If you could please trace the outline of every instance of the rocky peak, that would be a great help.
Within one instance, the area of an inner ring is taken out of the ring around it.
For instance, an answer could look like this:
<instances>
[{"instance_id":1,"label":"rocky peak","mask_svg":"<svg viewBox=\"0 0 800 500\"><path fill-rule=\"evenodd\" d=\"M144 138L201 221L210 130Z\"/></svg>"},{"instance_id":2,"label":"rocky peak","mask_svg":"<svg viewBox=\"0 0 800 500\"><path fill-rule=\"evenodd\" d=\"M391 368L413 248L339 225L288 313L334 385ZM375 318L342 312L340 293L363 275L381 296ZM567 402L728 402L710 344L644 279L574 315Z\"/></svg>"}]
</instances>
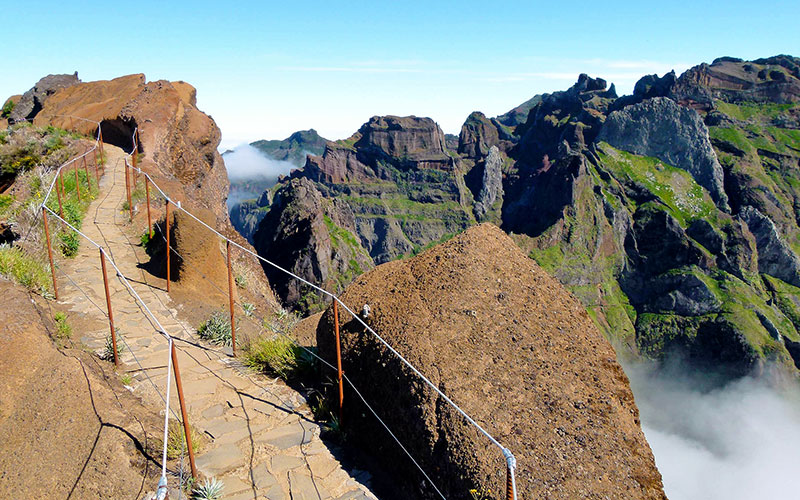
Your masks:
<instances>
[{"instance_id":1,"label":"rocky peak","mask_svg":"<svg viewBox=\"0 0 800 500\"><path fill-rule=\"evenodd\" d=\"M356 147L364 151L379 153L387 157L406 159L414 161L423 161L427 160L440 161L449 158L445 151L445 135L436 123L431 118L419 118L415 116L400 117L394 116L374 116L358 130L362 137L355 143Z\"/></svg>"},{"instance_id":2,"label":"rocky peak","mask_svg":"<svg viewBox=\"0 0 800 500\"><path fill-rule=\"evenodd\" d=\"M483 113L477 111L471 113L463 125L459 136L458 153L471 158L484 158L488 153L490 148L498 144L500 140L498 130L495 126Z\"/></svg>"},{"instance_id":3,"label":"rocky peak","mask_svg":"<svg viewBox=\"0 0 800 500\"><path fill-rule=\"evenodd\" d=\"M39 80L31 89L24 93L13 109L9 116L9 124L28 119L33 119L43 108L46 100L57 91L77 84L81 82L76 71L74 74L65 74L49 75Z\"/></svg>"},{"instance_id":4,"label":"rocky peak","mask_svg":"<svg viewBox=\"0 0 800 500\"><path fill-rule=\"evenodd\" d=\"M635 154L657 158L672 166L688 171L700 185L706 188L714 200L721 209L728 211L728 199L723 186L723 172L711 143L708 130L699 115L693 110L680 106L670 99L660 97L656 97L611 113L608 117L597 139L608 143L616 148L631 152Z\"/></svg>"}]
</instances>

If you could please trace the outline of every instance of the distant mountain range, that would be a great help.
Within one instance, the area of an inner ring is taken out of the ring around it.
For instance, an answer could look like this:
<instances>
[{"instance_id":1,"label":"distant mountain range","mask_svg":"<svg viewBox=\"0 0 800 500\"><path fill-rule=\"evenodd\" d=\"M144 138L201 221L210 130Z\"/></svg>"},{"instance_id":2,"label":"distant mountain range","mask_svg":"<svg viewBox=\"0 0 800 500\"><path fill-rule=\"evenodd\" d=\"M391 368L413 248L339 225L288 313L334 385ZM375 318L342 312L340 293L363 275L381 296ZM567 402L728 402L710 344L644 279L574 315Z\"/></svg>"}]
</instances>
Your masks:
<instances>
[{"instance_id":1,"label":"distant mountain range","mask_svg":"<svg viewBox=\"0 0 800 500\"><path fill-rule=\"evenodd\" d=\"M570 89L534 97L505 114L490 119L477 111L467 118L458 137L446 136L430 118L374 116L348 139L327 143L311 130L303 137L253 143L274 157L297 160L301 151L312 152L301 168L261 195L240 217L259 212L258 220L243 231L261 254L314 282L339 290L376 264L414 254L481 221L498 223L536 261L573 291L623 357L662 358L677 350L697 367L733 378L774 364L796 374L800 361L800 119L800 59L784 55L750 61L726 57L691 68L683 74L648 75L639 80L632 95L620 97L603 79L581 75ZM320 297L266 270L280 297L304 311L320 308Z\"/></svg>"}]
</instances>

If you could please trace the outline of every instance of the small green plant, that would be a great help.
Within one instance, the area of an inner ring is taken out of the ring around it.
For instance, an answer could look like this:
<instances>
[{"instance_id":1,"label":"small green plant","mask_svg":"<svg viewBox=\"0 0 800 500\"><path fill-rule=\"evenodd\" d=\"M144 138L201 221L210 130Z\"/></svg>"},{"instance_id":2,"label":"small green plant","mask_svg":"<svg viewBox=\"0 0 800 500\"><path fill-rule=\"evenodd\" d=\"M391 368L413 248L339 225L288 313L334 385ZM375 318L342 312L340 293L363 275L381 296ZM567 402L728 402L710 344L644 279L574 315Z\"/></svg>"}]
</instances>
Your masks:
<instances>
[{"instance_id":1,"label":"small green plant","mask_svg":"<svg viewBox=\"0 0 800 500\"><path fill-rule=\"evenodd\" d=\"M234 280L235 280L235 284L240 288L245 289L247 288L247 279L245 275L243 274L236 274Z\"/></svg>"},{"instance_id":2,"label":"small green plant","mask_svg":"<svg viewBox=\"0 0 800 500\"><path fill-rule=\"evenodd\" d=\"M113 360L114 358L113 340L110 334L106 335L104 350L101 356L103 360ZM117 357L121 356L126 350L124 344L120 340L120 334L118 329L116 329L117 347Z\"/></svg>"},{"instance_id":3,"label":"small green plant","mask_svg":"<svg viewBox=\"0 0 800 500\"><path fill-rule=\"evenodd\" d=\"M133 380L132 376L128 373L124 373L120 374L120 380L122 384L126 386L130 386L132 384Z\"/></svg>"},{"instance_id":4,"label":"small green plant","mask_svg":"<svg viewBox=\"0 0 800 500\"><path fill-rule=\"evenodd\" d=\"M251 317L254 315L255 309L255 305L251 303L245 302L243 303L242 304L242 308L244 312L247 317Z\"/></svg>"},{"instance_id":5,"label":"small green plant","mask_svg":"<svg viewBox=\"0 0 800 500\"><path fill-rule=\"evenodd\" d=\"M192 490L192 500L218 500L222 498L222 492L224 488L224 484L215 478L211 478L209 479L205 479L203 483L199 485Z\"/></svg>"},{"instance_id":6,"label":"small green plant","mask_svg":"<svg viewBox=\"0 0 800 500\"><path fill-rule=\"evenodd\" d=\"M167 458L171 460L178 458L186 451L185 431L182 423L174 419L170 419L168 426L167 447ZM202 443L199 435L194 427L190 425L190 433L193 450L196 454L200 449Z\"/></svg>"},{"instance_id":7,"label":"small green plant","mask_svg":"<svg viewBox=\"0 0 800 500\"><path fill-rule=\"evenodd\" d=\"M232 335L230 322L226 314L222 312L214 312L211 317L198 328L198 334L203 339L219 345L230 346Z\"/></svg>"},{"instance_id":8,"label":"small green plant","mask_svg":"<svg viewBox=\"0 0 800 500\"><path fill-rule=\"evenodd\" d=\"M0 111L0 116L4 117L4 118L9 116L15 107L15 103L16 104L13 100L8 100L3 107L1 113Z\"/></svg>"},{"instance_id":9,"label":"small green plant","mask_svg":"<svg viewBox=\"0 0 800 500\"><path fill-rule=\"evenodd\" d=\"M141 235L140 239L140 243L143 248L147 248L151 241L150 232L149 228Z\"/></svg>"},{"instance_id":10,"label":"small green plant","mask_svg":"<svg viewBox=\"0 0 800 500\"><path fill-rule=\"evenodd\" d=\"M0 274L47 298L52 297L52 285L50 273L43 263L22 251L19 247L13 247L7 244L2 244L0 247Z\"/></svg>"},{"instance_id":11,"label":"small green plant","mask_svg":"<svg viewBox=\"0 0 800 500\"><path fill-rule=\"evenodd\" d=\"M60 250L63 256L69 258L77 255L80 244L80 240L77 233L71 231L60 234Z\"/></svg>"},{"instance_id":12,"label":"small green plant","mask_svg":"<svg viewBox=\"0 0 800 500\"><path fill-rule=\"evenodd\" d=\"M280 335L270 338L262 338L251 343L245 354L245 363L251 368L287 379L292 377L306 375L313 367L313 361L309 363L309 357L304 354L303 348L297 345L287 338Z\"/></svg>"},{"instance_id":13,"label":"small green plant","mask_svg":"<svg viewBox=\"0 0 800 500\"><path fill-rule=\"evenodd\" d=\"M62 312L56 312L54 315L54 320L56 324L56 336L58 340L62 341L71 338L72 332L72 328L68 322L66 314Z\"/></svg>"}]
</instances>

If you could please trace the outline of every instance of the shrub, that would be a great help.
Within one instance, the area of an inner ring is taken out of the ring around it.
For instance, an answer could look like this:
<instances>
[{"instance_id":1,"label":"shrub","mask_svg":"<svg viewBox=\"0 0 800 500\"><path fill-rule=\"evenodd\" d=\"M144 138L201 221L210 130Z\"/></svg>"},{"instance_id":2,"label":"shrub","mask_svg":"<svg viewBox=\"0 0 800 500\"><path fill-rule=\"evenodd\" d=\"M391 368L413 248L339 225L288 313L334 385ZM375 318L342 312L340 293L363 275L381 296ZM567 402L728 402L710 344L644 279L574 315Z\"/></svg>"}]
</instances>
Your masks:
<instances>
[{"instance_id":1,"label":"shrub","mask_svg":"<svg viewBox=\"0 0 800 500\"><path fill-rule=\"evenodd\" d=\"M215 478L205 479L203 483L192 490L192 500L218 500L222 498L222 492L224 488L224 484Z\"/></svg>"},{"instance_id":2,"label":"shrub","mask_svg":"<svg viewBox=\"0 0 800 500\"><path fill-rule=\"evenodd\" d=\"M71 338L72 332L71 326L68 323L66 314L62 312L55 312L54 318L56 325L56 336L58 340L63 340Z\"/></svg>"},{"instance_id":3,"label":"shrub","mask_svg":"<svg viewBox=\"0 0 800 500\"><path fill-rule=\"evenodd\" d=\"M60 251L64 257L74 257L78 252L80 244L80 239L77 233L70 231L69 232L61 233L59 237L60 239Z\"/></svg>"},{"instance_id":4,"label":"shrub","mask_svg":"<svg viewBox=\"0 0 800 500\"><path fill-rule=\"evenodd\" d=\"M40 262L17 247L12 247L7 244L2 244L0 247L0 274L46 297L52 297L52 289L51 279L49 271L44 264Z\"/></svg>"},{"instance_id":5,"label":"shrub","mask_svg":"<svg viewBox=\"0 0 800 500\"><path fill-rule=\"evenodd\" d=\"M234 280L235 280L235 284L240 288L245 289L247 288L247 279L245 275L243 274L236 274Z\"/></svg>"},{"instance_id":6,"label":"shrub","mask_svg":"<svg viewBox=\"0 0 800 500\"><path fill-rule=\"evenodd\" d=\"M243 303L242 304L242 308L244 312L247 317L251 317L254 315L255 309L255 305L251 303L245 302Z\"/></svg>"},{"instance_id":7,"label":"shrub","mask_svg":"<svg viewBox=\"0 0 800 500\"><path fill-rule=\"evenodd\" d=\"M232 334L230 322L226 314L222 312L214 312L211 317L198 328L198 334L203 339L219 345L230 346L232 342Z\"/></svg>"},{"instance_id":8,"label":"shrub","mask_svg":"<svg viewBox=\"0 0 800 500\"><path fill-rule=\"evenodd\" d=\"M133 380L132 376L128 373L124 373L120 374L120 380L122 384L126 386L130 386L132 384Z\"/></svg>"},{"instance_id":9,"label":"shrub","mask_svg":"<svg viewBox=\"0 0 800 500\"><path fill-rule=\"evenodd\" d=\"M186 449L185 431L182 423L174 419L170 419L168 426L167 449L167 458L171 460L178 458L183 454ZM190 423L190 433L193 450L196 454L199 451L202 443L196 429Z\"/></svg>"},{"instance_id":10,"label":"shrub","mask_svg":"<svg viewBox=\"0 0 800 500\"><path fill-rule=\"evenodd\" d=\"M279 335L274 337L258 339L249 345L245 354L245 364L256 370L278 376L284 379L307 375L315 368L315 359L301 347L285 337Z\"/></svg>"},{"instance_id":11,"label":"shrub","mask_svg":"<svg viewBox=\"0 0 800 500\"><path fill-rule=\"evenodd\" d=\"M101 356L102 359L107 360L114 360L113 340L109 332L106 337L105 342L104 350ZM117 350L117 356L120 356L126 351L124 343L121 342L119 330L116 328Z\"/></svg>"},{"instance_id":12,"label":"shrub","mask_svg":"<svg viewBox=\"0 0 800 500\"><path fill-rule=\"evenodd\" d=\"M16 103L12 100L7 101L0 112L0 116L4 117L4 118L9 116L15 107Z\"/></svg>"}]
</instances>

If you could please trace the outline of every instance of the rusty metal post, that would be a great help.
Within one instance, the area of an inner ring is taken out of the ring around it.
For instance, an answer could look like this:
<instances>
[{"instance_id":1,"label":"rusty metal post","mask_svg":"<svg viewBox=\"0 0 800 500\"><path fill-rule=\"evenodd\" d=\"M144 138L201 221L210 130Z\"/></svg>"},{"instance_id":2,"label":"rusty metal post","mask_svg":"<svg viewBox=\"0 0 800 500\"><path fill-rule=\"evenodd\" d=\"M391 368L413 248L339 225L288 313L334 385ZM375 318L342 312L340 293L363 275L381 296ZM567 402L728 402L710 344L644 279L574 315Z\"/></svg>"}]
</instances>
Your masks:
<instances>
[{"instance_id":1,"label":"rusty metal post","mask_svg":"<svg viewBox=\"0 0 800 500\"><path fill-rule=\"evenodd\" d=\"M92 150L93 154L93 159L95 170L96 178L98 189L99 192L100 176L99 171L99 167L97 163L97 156L96 152L97 148L96 147Z\"/></svg>"},{"instance_id":2,"label":"rusty metal post","mask_svg":"<svg viewBox=\"0 0 800 500\"><path fill-rule=\"evenodd\" d=\"M79 178L77 162L75 162L74 165L75 180L76 186L76 191L79 203L81 200L81 195Z\"/></svg>"},{"instance_id":3,"label":"rusty metal post","mask_svg":"<svg viewBox=\"0 0 800 500\"><path fill-rule=\"evenodd\" d=\"M60 170L58 177L56 180L56 188L57 196L59 207L59 214L62 219L64 219L63 204L62 199L63 195L62 190L63 186L63 179L61 179L61 175ZM62 180L62 184L59 184L59 180Z\"/></svg>"},{"instance_id":4,"label":"rusty metal post","mask_svg":"<svg viewBox=\"0 0 800 500\"><path fill-rule=\"evenodd\" d=\"M48 254L49 261L51 269L53 285L54 289L54 294L57 301L59 298L57 284L54 261L52 251L50 235L48 222L47 215L47 209L43 205L42 209L44 226L45 231Z\"/></svg>"},{"instance_id":5,"label":"rusty metal post","mask_svg":"<svg viewBox=\"0 0 800 500\"><path fill-rule=\"evenodd\" d=\"M86 159L86 155L84 155L83 158L83 165L87 180L87 189L89 192L89 194L91 194L91 190L90 179L87 161Z\"/></svg>"},{"instance_id":6,"label":"rusty metal post","mask_svg":"<svg viewBox=\"0 0 800 500\"><path fill-rule=\"evenodd\" d=\"M129 218L131 222L133 219L133 212L131 192L130 177L130 168L126 160L125 163L125 169L126 191L127 199L129 206Z\"/></svg>"},{"instance_id":7,"label":"rusty metal post","mask_svg":"<svg viewBox=\"0 0 800 500\"><path fill-rule=\"evenodd\" d=\"M232 271L231 249L230 240L226 240L227 269L228 275L229 301L230 318L232 341L232 349L234 356L236 348L235 331L234 294L233 282L234 283Z\"/></svg>"},{"instance_id":8,"label":"rusty metal post","mask_svg":"<svg viewBox=\"0 0 800 500\"><path fill-rule=\"evenodd\" d=\"M341 356L341 348L339 324L338 302L335 298L333 302L334 321L336 341L337 368L338 374L339 402L339 424L343 424L343 374Z\"/></svg>"},{"instance_id":9,"label":"rusty metal post","mask_svg":"<svg viewBox=\"0 0 800 500\"><path fill-rule=\"evenodd\" d=\"M148 232L149 239L153 239L153 233L151 217L150 196L149 178L146 175L145 178L146 196L147 208Z\"/></svg>"},{"instance_id":10,"label":"rusty metal post","mask_svg":"<svg viewBox=\"0 0 800 500\"><path fill-rule=\"evenodd\" d=\"M193 479L197 479L197 471L196 467L193 447L191 439L191 432L189 423L187 413L178 363L177 353L174 346L174 342L171 342L171 354L173 367L178 394L186 442Z\"/></svg>"},{"instance_id":11,"label":"rusty metal post","mask_svg":"<svg viewBox=\"0 0 800 500\"><path fill-rule=\"evenodd\" d=\"M170 273L171 275L170 264L170 211L169 209L170 203L168 198L166 201L166 214L165 218L166 236L166 248L167 260L166 258L167 266L166 272L167 278L167 292L171 291L170 290Z\"/></svg>"},{"instance_id":12,"label":"rusty metal post","mask_svg":"<svg viewBox=\"0 0 800 500\"><path fill-rule=\"evenodd\" d=\"M101 265L107 306L108 316L112 342L114 361L115 366L119 366L118 354L116 338L116 334L111 303L111 298L109 290L106 267L105 256L104 250L101 248L99 249L100 255Z\"/></svg>"}]
</instances>

